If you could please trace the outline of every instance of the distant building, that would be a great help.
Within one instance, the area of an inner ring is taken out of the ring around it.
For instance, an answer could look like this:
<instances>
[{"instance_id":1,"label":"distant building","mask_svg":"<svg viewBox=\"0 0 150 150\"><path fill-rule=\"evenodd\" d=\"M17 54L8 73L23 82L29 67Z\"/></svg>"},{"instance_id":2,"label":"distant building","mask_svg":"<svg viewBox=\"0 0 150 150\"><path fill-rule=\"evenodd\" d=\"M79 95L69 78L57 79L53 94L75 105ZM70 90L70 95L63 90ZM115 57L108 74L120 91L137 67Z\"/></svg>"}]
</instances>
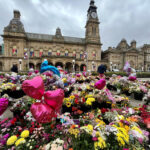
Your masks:
<instances>
[{"instance_id":1,"label":"distant building","mask_svg":"<svg viewBox=\"0 0 150 150\"><path fill-rule=\"evenodd\" d=\"M136 41L135 40L131 41L130 46L125 39L122 39L118 45L116 46L118 47L110 47L105 51L102 52L102 60L107 62L108 67L109 65L109 70L117 69L122 70L124 66L125 62L127 62L128 61L133 68L139 71L150 71L150 45L145 44L145 45L141 47L137 47L136 45Z\"/></svg>"},{"instance_id":2,"label":"distant building","mask_svg":"<svg viewBox=\"0 0 150 150\"><path fill-rule=\"evenodd\" d=\"M50 64L63 67L66 70L70 72L73 71L73 63L75 63L75 71L83 71L87 67L88 70L96 69L101 62L101 46L99 30L99 21L97 13L97 8L94 3L94 0L91 0L89 8L87 14L87 20L85 28L86 28L85 38L73 37L63 36L60 28L57 28L55 35L30 33L26 32L24 28L23 24L20 19L21 14L18 10L14 10L14 16L7 27L4 28L4 34L2 35L4 43L4 54L0 56L0 63L2 66L0 69L4 71L9 71L13 64L21 65L21 70L26 70L28 66L28 60L24 59L24 58L30 57L29 62L29 66L36 69L39 69L42 61L46 58ZM22 59L21 63L18 59Z\"/></svg>"}]
</instances>

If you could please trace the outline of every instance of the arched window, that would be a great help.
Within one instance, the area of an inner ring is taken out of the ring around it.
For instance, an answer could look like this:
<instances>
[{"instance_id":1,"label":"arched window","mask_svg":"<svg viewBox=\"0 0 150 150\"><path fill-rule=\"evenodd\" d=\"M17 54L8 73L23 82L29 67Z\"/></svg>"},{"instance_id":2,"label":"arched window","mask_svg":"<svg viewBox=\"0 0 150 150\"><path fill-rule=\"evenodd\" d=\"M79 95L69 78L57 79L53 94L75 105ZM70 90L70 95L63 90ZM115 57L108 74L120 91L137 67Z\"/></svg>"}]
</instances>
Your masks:
<instances>
[{"instance_id":1,"label":"arched window","mask_svg":"<svg viewBox=\"0 0 150 150\"><path fill-rule=\"evenodd\" d=\"M68 50L65 51L65 56L68 56Z\"/></svg>"},{"instance_id":2,"label":"arched window","mask_svg":"<svg viewBox=\"0 0 150 150\"><path fill-rule=\"evenodd\" d=\"M52 55L52 51L51 48L48 52L48 56L51 56Z\"/></svg>"},{"instance_id":3,"label":"arched window","mask_svg":"<svg viewBox=\"0 0 150 150\"><path fill-rule=\"evenodd\" d=\"M34 57L34 51L32 47L30 50L30 57Z\"/></svg>"},{"instance_id":4,"label":"arched window","mask_svg":"<svg viewBox=\"0 0 150 150\"><path fill-rule=\"evenodd\" d=\"M60 56L60 51L58 49L56 55L59 56Z\"/></svg>"},{"instance_id":5,"label":"arched window","mask_svg":"<svg viewBox=\"0 0 150 150\"><path fill-rule=\"evenodd\" d=\"M17 54L17 47L15 46L13 46L12 50L12 54L16 56Z\"/></svg>"},{"instance_id":6,"label":"arched window","mask_svg":"<svg viewBox=\"0 0 150 150\"><path fill-rule=\"evenodd\" d=\"M40 57L43 56L43 49L40 49L39 55Z\"/></svg>"}]
</instances>

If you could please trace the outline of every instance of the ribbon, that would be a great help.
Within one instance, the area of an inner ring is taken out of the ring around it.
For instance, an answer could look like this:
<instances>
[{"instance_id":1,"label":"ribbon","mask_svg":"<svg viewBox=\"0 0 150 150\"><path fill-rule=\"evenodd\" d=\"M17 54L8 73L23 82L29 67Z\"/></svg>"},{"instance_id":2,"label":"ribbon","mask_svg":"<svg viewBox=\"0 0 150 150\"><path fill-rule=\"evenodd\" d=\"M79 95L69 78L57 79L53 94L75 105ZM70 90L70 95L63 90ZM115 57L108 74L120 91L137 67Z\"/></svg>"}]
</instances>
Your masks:
<instances>
[{"instance_id":1,"label":"ribbon","mask_svg":"<svg viewBox=\"0 0 150 150\"><path fill-rule=\"evenodd\" d=\"M22 85L22 88L25 93L29 96L35 99L41 100L41 102L40 103L36 103L32 104L31 108L30 109L33 116L39 123L46 123L50 122L53 117L54 117L55 113L55 112L59 112L60 109L62 105L64 96L64 91L61 89L59 89L51 91L45 91L44 86L43 79L39 76L37 76L30 80L25 80Z\"/></svg>"}]
</instances>

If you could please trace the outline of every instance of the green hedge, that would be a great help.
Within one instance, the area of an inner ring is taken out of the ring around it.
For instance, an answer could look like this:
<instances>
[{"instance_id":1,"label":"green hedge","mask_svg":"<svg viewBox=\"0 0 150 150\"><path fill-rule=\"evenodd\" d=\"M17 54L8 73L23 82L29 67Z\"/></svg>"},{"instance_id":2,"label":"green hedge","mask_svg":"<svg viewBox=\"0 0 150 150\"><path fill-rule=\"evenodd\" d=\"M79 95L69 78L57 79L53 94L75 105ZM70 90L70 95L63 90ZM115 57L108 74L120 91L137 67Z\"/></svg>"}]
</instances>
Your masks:
<instances>
[{"instance_id":1,"label":"green hedge","mask_svg":"<svg viewBox=\"0 0 150 150\"><path fill-rule=\"evenodd\" d=\"M150 78L150 72L138 72L137 74L137 78ZM110 77L114 74L122 76L126 76L128 75L124 72L106 72L105 75L109 77ZM96 75L94 76L100 75L96 72L92 72L92 75Z\"/></svg>"},{"instance_id":2,"label":"green hedge","mask_svg":"<svg viewBox=\"0 0 150 150\"><path fill-rule=\"evenodd\" d=\"M150 78L150 72L138 72L137 75L138 78Z\"/></svg>"}]
</instances>

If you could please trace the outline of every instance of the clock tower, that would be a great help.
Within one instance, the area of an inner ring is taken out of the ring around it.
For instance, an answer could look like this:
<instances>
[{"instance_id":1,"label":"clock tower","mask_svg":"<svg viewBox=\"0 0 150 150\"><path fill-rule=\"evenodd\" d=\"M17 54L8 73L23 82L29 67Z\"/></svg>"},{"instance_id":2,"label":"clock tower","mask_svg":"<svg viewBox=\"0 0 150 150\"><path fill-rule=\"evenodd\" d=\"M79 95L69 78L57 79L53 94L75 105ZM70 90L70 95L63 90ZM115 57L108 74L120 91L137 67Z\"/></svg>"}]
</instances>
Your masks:
<instances>
[{"instance_id":1,"label":"clock tower","mask_svg":"<svg viewBox=\"0 0 150 150\"><path fill-rule=\"evenodd\" d=\"M87 12L87 20L85 28L86 28L85 36L86 46L86 51L88 55L88 60L89 64L90 64L94 61L95 62L97 62L97 65L100 64L101 58L101 45L102 45L100 40L99 25L100 24L97 13L97 7L95 6L95 2L94 0L90 0L90 4L89 8ZM91 68L91 67L88 67L90 68ZM91 66L93 65L90 65Z\"/></svg>"},{"instance_id":2,"label":"clock tower","mask_svg":"<svg viewBox=\"0 0 150 150\"><path fill-rule=\"evenodd\" d=\"M91 0L90 3L90 4L89 8L87 12L88 12L87 15L87 20L85 28L86 28L86 33L85 38L86 36L86 41L87 43L91 43L92 41L92 43L101 44L100 41L99 27L99 23L100 23L98 19L97 10L97 6L96 8L94 0Z\"/></svg>"}]
</instances>

